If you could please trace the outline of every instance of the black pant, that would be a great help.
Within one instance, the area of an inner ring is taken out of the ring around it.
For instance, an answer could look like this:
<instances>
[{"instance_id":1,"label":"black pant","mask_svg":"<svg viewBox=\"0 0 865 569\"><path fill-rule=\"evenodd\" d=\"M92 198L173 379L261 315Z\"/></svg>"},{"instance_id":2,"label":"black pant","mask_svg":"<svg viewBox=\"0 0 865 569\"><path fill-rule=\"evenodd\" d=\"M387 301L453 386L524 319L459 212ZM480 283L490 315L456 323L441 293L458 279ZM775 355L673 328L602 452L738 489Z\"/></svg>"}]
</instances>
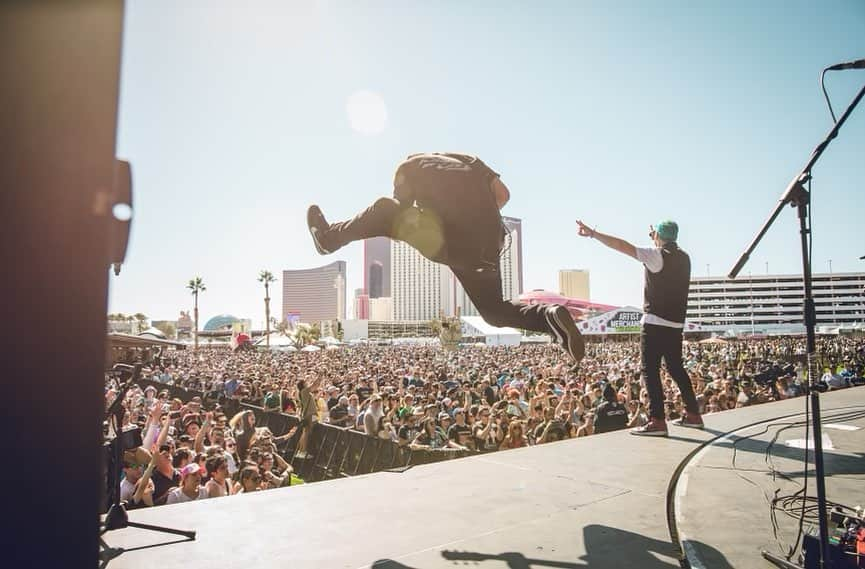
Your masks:
<instances>
[{"instance_id":1,"label":"black pant","mask_svg":"<svg viewBox=\"0 0 865 569\"><path fill-rule=\"evenodd\" d=\"M517 302L506 301L502 297L502 283L498 262L494 266L479 259L473 264L465 261L469 255L459 248L460 243L447 243L442 230L443 222L433 210L409 206L393 198L381 198L349 221L331 224L327 242L340 247L351 242L373 237L384 236L406 242L430 260L450 266L482 317L491 325L501 327L512 327L546 333L552 333L544 315L549 305L529 305Z\"/></svg>"},{"instance_id":2,"label":"black pant","mask_svg":"<svg viewBox=\"0 0 865 569\"><path fill-rule=\"evenodd\" d=\"M695 414L699 413L699 409L690 379L682 363L682 329L656 325L646 324L642 327L641 341L642 370L650 402L649 416L654 419L665 419L664 403L665 399L664 392L660 376L660 364L663 357L669 372L679 388L687 411Z\"/></svg>"}]
</instances>

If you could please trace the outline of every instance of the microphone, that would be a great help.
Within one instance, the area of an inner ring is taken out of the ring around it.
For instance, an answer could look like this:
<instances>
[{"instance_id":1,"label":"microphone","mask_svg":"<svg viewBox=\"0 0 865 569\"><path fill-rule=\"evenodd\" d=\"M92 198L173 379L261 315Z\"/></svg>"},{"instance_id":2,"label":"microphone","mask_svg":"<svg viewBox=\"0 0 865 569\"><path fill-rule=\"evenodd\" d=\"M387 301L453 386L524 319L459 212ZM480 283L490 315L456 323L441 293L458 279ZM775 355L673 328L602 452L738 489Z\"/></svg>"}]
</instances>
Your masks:
<instances>
[{"instance_id":1,"label":"microphone","mask_svg":"<svg viewBox=\"0 0 865 569\"><path fill-rule=\"evenodd\" d=\"M839 63L826 68L827 71L839 70L854 69L861 69L865 68L865 59L861 59L857 60L843 63Z\"/></svg>"}]
</instances>

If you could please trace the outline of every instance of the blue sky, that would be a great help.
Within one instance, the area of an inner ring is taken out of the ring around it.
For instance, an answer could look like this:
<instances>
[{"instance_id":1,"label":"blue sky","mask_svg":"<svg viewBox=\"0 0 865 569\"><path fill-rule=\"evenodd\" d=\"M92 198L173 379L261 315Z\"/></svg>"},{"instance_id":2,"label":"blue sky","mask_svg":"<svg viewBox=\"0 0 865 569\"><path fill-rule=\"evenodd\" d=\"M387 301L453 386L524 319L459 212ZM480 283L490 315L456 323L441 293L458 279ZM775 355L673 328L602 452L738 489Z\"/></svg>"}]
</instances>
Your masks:
<instances>
[{"instance_id":1,"label":"blue sky","mask_svg":"<svg viewBox=\"0 0 865 569\"><path fill-rule=\"evenodd\" d=\"M727 273L832 123L819 86L819 70L831 64L865 57L865 1L743 1L333 1L225 2L133 0L126 5L117 154L133 163L135 215L127 262L120 276L111 278L110 311L143 312L155 319L172 319L192 304L184 283L200 274L208 287L200 302L202 319L225 312L264 322L258 271L313 267L339 259L348 261L348 291L361 286L361 244L354 244L325 259L314 252L305 225L305 209L317 202L330 219L346 218L392 188L393 169L407 154L423 151L460 151L478 155L499 172L513 194L504 214L523 218L525 288L556 289L559 268L589 268L593 301L632 305L642 301L641 267L634 261L576 235L575 218L641 245L648 244L647 225L667 217L680 222L680 243L691 255L694 275ZM863 271L865 207L865 103L851 117L814 170L814 271ZM795 211L784 211L742 274L801 272ZM388 120L376 135L353 130L345 105L359 91L371 91L384 102ZM826 84L838 115L865 81L865 70L829 73Z\"/></svg>"}]
</instances>

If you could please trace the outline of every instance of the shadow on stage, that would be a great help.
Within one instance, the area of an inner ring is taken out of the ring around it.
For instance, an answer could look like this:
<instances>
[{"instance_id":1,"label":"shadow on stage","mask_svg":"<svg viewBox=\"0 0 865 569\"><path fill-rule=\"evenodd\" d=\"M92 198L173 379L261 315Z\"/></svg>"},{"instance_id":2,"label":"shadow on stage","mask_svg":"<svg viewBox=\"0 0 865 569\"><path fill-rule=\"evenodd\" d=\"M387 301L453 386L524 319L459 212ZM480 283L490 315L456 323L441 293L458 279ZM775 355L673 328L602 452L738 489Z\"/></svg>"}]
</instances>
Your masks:
<instances>
[{"instance_id":1,"label":"shadow on stage","mask_svg":"<svg viewBox=\"0 0 865 569\"><path fill-rule=\"evenodd\" d=\"M586 554L572 561L546 559L517 552L492 553L443 550L441 556L456 566L470 562L481 568L486 561L497 561L489 567L501 567L502 562L510 569L620 569L624 567L638 567L642 569L675 569L682 566L676 548L671 543L647 537L617 528L600 525L590 525L583 528L584 543ZM707 566L719 569L733 569L720 551L705 544L693 541L688 544L699 552L701 560ZM370 569L427 569L421 565L407 565L394 560L382 559L372 564Z\"/></svg>"}]
</instances>

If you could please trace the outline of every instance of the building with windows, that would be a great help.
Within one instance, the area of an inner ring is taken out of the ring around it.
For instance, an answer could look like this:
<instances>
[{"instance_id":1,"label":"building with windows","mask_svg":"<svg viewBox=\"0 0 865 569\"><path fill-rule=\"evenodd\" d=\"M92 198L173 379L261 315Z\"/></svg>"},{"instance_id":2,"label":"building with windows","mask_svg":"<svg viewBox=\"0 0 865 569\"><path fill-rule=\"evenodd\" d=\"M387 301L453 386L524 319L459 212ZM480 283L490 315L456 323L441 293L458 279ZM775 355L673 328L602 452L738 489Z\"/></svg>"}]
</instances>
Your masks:
<instances>
[{"instance_id":1,"label":"building with windows","mask_svg":"<svg viewBox=\"0 0 865 569\"><path fill-rule=\"evenodd\" d=\"M590 297L589 270L580 269L564 269L559 271L558 275L559 279L559 294L566 297L588 301Z\"/></svg>"},{"instance_id":2,"label":"building with windows","mask_svg":"<svg viewBox=\"0 0 865 569\"><path fill-rule=\"evenodd\" d=\"M371 299L391 296L391 240L386 237L376 237L364 240L363 244L364 260L363 276L364 282L363 286L365 294Z\"/></svg>"},{"instance_id":3,"label":"building with windows","mask_svg":"<svg viewBox=\"0 0 865 569\"><path fill-rule=\"evenodd\" d=\"M327 265L310 269L292 270L284 270L282 274L283 291L281 312L283 319L308 323L313 323L325 320L344 320L346 300L346 261L336 261Z\"/></svg>"},{"instance_id":4,"label":"building with windows","mask_svg":"<svg viewBox=\"0 0 865 569\"><path fill-rule=\"evenodd\" d=\"M438 317L440 310L444 309L447 301L446 294L448 290L452 273L447 267L428 260L408 244L397 240L391 240L392 269L391 274L391 287L393 303L393 320L398 321L423 321Z\"/></svg>"},{"instance_id":5,"label":"building with windows","mask_svg":"<svg viewBox=\"0 0 865 569\"><path fill-rule=\"evenodd\" d=\"M803 299L804 283L801 275L751 275L731 280L723 277L704 277L691 279L688 301L687 314L688 321L698 324L704 331L725 332L729 331L768 334L777 333L803 333L805 329L803 319ZM865 273L813 274L812 293L815 303L818 329L849 327L865 322Z\"/></svg>"},{"instance_id":6,"label":"building with windows","mask_svg":"<svg viewBox=\"0 0 865 569\"><path fill-rule=\"evenodd\" d=\"M428 260L413 248L405 243L393 240L391 244L391 286L394 320L420 320L438 318L441 310L447 316L453 316L458 311L463 316L477 316L478 312L453 272L447 267ZM509 300L517 299L522 292L522 228L520 219L503 216L503 222L508 232L500 258L500 267L502 282L502 298Z\"/></svg>"},{"instance_id":7,"label":"building with windows","mask_svg":"<svg viewBox=\"0 0 865 569\"><path fill-rule=\"evenodd\" d=\"M391 297L382 297L369 300L369 319L375 321L389 321L393 320L393 303Z\"/></svg>"},{"instance_id":8,"label":"building with windows","mask_svg":"<svg viewBox=\"0 0 865 569\"><path fill-rule=\"evenodd\" d=\"M361 320L369 319L370 303L370 298L364 291L364 289L355 289L354 306L354 319Z\"/></svg>"}]
</instances>

